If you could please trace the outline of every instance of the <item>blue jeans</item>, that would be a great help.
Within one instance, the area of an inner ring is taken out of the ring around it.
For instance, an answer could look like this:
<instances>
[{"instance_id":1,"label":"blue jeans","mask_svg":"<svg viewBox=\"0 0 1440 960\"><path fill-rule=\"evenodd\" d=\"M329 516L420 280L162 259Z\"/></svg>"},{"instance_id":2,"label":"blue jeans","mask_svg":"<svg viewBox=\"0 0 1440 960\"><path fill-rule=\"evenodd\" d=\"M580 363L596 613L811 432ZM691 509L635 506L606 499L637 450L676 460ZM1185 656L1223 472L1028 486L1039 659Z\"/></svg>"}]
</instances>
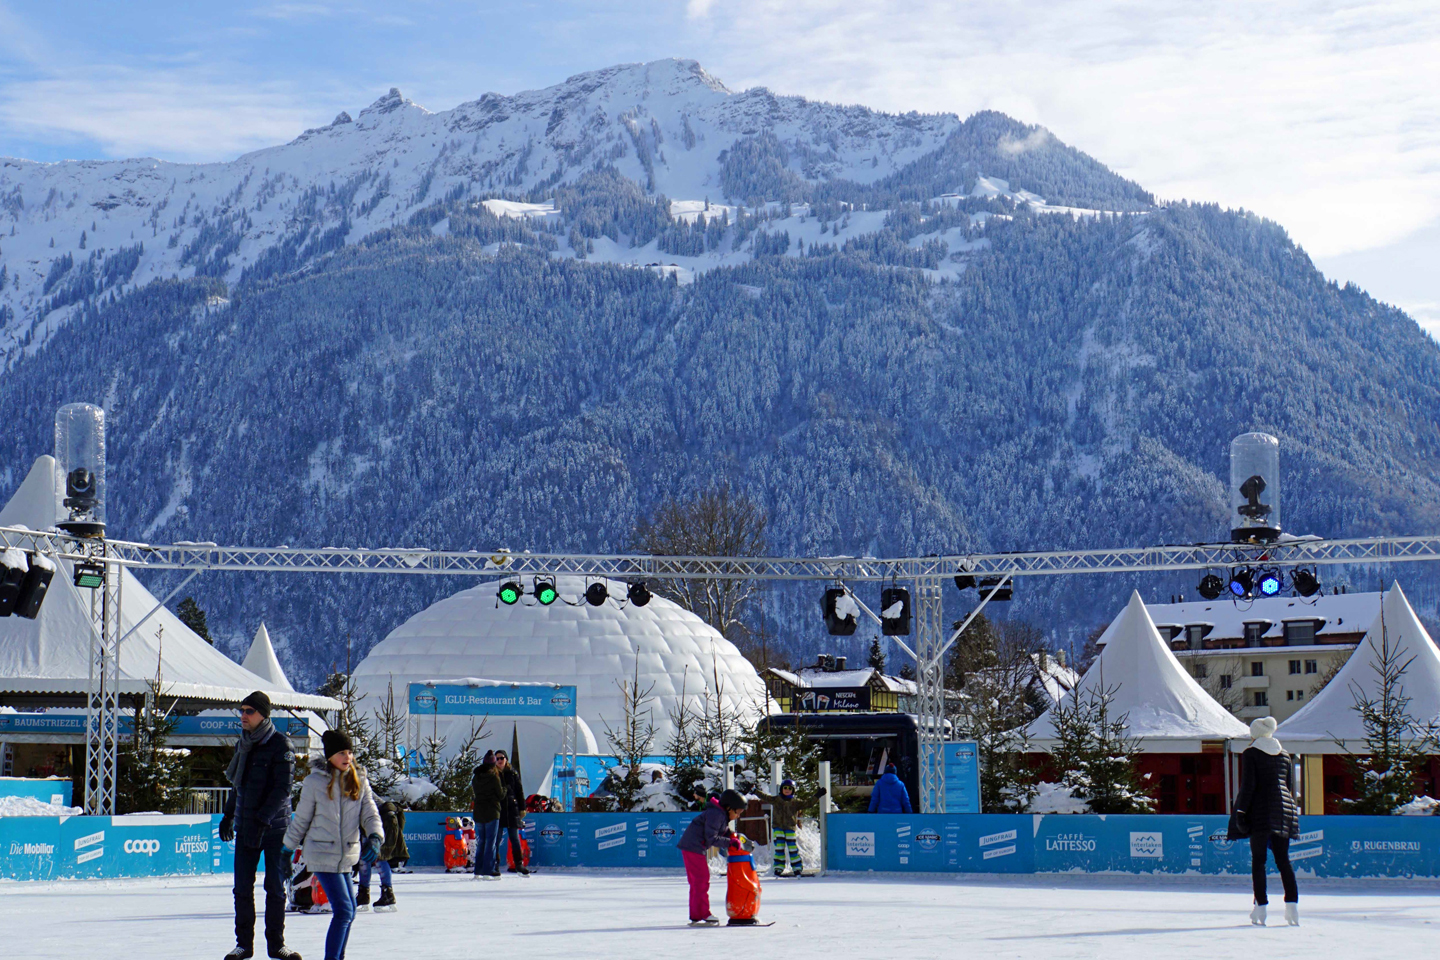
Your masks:
<instances>
[{"instance_id":1,"label":"blue jeans","mask_svg":"<svg viewBox=\"0 0 1440 960\"><path fill-rule=\"evenodd\" d=\"M476 821L476 859L474 872L476 876L485 875L498 875L496 856L497 841L500 830L500 821L497 819L485 822Z\"/></svg>"},{"instance_id":2,"label":"blue jeans","mask_svg":"<svg viewBox=\"0 0 1440 960\"><path fill-rule=\"evenodd\" d=\"M347 941L356 908L350 873L315 873L315 877L320 883L332 907L332 917L326 937L325 960L344 960Z\"/></svg>"},{"instance_id":3,"label":"blue jeans","mask_svg":"<svg viewBox=\"0 0 1440 960\"><path fill-rule=\"evenodd\" d=\"M376 862L375 866L378 870L382 887L388 887L392 885L392 871L389 863L382 859ZM372 867L362 860L359 866L359 887L364 888L369 888L371 881Z\"/></svg>"}]
</instances>

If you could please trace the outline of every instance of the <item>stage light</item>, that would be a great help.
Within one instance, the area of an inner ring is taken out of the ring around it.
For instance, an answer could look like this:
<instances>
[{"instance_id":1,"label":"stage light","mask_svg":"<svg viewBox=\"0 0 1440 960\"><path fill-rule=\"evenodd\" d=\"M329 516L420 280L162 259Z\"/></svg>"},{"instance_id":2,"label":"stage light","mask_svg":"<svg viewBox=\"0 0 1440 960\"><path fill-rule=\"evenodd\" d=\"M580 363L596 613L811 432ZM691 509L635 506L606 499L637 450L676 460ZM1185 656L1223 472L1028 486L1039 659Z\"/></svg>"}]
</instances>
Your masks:
<instances>
[{"instance_id":1,"label":"stage light","mask_svg":"<svg viewBox=\"0 0 1440 960\"><path fill-rule=\"evenodd\" d=\"M979 581L977 588L981 599L986 599L996 602L1007 602L1012 600L1013 590L1013 585L1008 583L1003 587L999 585L1003 578L997 577L988 577Z\"/></svg>"},{"instance_id":2,"label":"stage light","mask_svg":"<svg viewBox=\"0 0 1440 960\"><path fill-rule=\"evenodd\" d=\"M1219 598L1226 589L1225 580L1214 574L1206 574L1199 583L1197 590L1201 597L1206 600L1214 600Z\"/></svg>"},{"instance_id":3,"label":"stage light","mask_svg":"<svg viewBox=\"0 0 1440 960\"><path fill-rule=\"evenodd\" d=\"M593 606L600 606L604 604L609 597L607 585L603 582L597 582L589 585L585 592L585 598L588 603Z\"/></svg>"},{"instance_id":4,"label":"stage light","mask_svg":"<svg viewBox=\"0 0 1440 960\"><path fill-rule=\"evenodd\" d=\"M826 589L822 602L822 609L827 631L832 636L849 636L855 634L858 618L858 607L853 599L849 595L847 590L841 587Z\"/></svg>"},{"instance_id":5,"label":"stage light","mask_svg":"<svg viewBox=\"0 0 1440 960\"><path fill-rule=\"evenodd\" d=\"M1239 568L1232 572L1228 587L1232 595L1238 598L1247 598L1251 596L1254 586L1254 573L1248 568Z\"/></svg>"},{"instance_id":6,"label":"stage light","mask_svg":"<svg viewBox=\"0 0 1440 960\"><path fill-rule=\"evenodd\" d=\"M1304 568L1294 570L1291 576L1291 583L1298 594L1303 597L1310 597L1321 589L1318 579L1313 571Z\"/></svg>"},{"instance_id":7,"label":"stage light","mask_svg":"<svg viewBox=\"0 0 1440 960\"><path fill-rule=\"evenodd\" d=\"M105 567L100 564L83 562L75 564L73 582L76 587L95 589L103 586L105 579Z\"/></svg>"},{"instance_id":8,"label":"stage light","mask_svg":"<svg viewBox=\"0 0 1440 960\"><path fill-rule=\"evenodd\" d=\"M975 577L963 574L954 576L954 581L957 588L962 591L968 589L976 587Z\"/></svg>"},{"instance_id":9,"label":"stage light","mask_svg":"<svg viewBox=\"0 0 1440 960\"><path fill-rule=\"evenodd\" d=\"M1262 596L1271 597L1278 595L1283 587L1283 580L1281 574L1275 570L1269 570L1261 573L1256 584Z\"/></svg>"},{"instance_id":10,"label":"stage light","mask_svg":"<svg viewBox=\"0 0 1440 960\"><path fill-rule=\"evenodd\" d=\"M882 634L888 636L904 636L910 634L911 606L910 592L906 589L893 587L882 589L881 604Z\"/></svg>"},{"instance_id":11,"label":"stage light","mask_svg":"<svg viewBox=\"0 0 1440 960\"><path fill-rule=\"evenodd\" d=\"M554 581L548 578L538 578L534 580L533 592L536 599L541 605L548 606L554 602L558 596Z\"/></svg>"},{"instance_id":12,"label":"stage light","mask_svg":"<svg viewBox=\"0 0 1440 960\"><path fill-rule=\"evenodd\" d=\"M652 595L644 581L630 584L628 589L627 598L630 603L638 607L642 607L646 605L650 602Z\"/></svg>"},{"instance_id":13,"label":"stage light","mask_svg":"<svg viewBox=\"0 0 1440 960\"><path fill-rule=\"evenodd\" d=\"M520 583L512 581L503 583L499 588L498 593L499 600L507 605L512 605L519 601L523 593L523 589Z\"/></svg>"}]
</instances>

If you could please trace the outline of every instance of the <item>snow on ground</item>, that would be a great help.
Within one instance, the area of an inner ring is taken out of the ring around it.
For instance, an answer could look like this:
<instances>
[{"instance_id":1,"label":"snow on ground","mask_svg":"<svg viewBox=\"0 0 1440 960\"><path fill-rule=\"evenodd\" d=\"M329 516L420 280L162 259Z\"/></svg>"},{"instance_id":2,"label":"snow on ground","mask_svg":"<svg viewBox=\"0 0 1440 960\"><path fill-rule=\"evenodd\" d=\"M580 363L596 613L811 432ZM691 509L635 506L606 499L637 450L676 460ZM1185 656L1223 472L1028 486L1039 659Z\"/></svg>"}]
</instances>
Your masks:
<instances>
[{"instance_id":1,"label":"snow on ground","mask_svg":"<svg viewBox=\"0 0 1440 960\"><path fill-rule=\"evenodd\" d=\"M546 871L526 880L507 876L500 883L478 884L463 876L425 872L395 877L400 913L358 915L346 955L353 960L408 957L469 958L476 956L620 958L682 956L696 960L739 957L980 957L1116 960L1337 957L1417 956L1433 942L1440 918L1435 884L1302 882L1302 927L1252 928L1247 921L1250 899L1247 883L1237 879L1045 877L906 878L858 875L767 882L763 891L761 917L777 924L764 929L686 928L686 886L678 871ZM0 884L0 929L5 930L5 957L15 960L64 957L142 956L149 960L220 957L232 944L230 880L226 875L151 880ZM287 942L305 956L319 960L329 915L287 915ZM712 887L712 906L723 912L723 882Z\"/></svg>"},{"instance_id":2,"label":"snow on ground","mask_svg":"<svg viewBox=\"0 0 1440 960\"><path fill-rule=\"evenodd\" d=\"M29 796L0 796L0 817L35 816L67 816L81 814L82 808L49 803Z\"/></svg>"},{"instance_id":3,"label":"snow on ground","mask_svg":"<svg viewBox=\"0 0 1440 960\"><path fill-rule=\"evenodd\" d=\"M552 201L547 201L543 203L529 203L499 199L489 199L482 202L483 207L497 217L509 217L522 219L551 217L559 214Z\"/></svg>"}]
</instances>

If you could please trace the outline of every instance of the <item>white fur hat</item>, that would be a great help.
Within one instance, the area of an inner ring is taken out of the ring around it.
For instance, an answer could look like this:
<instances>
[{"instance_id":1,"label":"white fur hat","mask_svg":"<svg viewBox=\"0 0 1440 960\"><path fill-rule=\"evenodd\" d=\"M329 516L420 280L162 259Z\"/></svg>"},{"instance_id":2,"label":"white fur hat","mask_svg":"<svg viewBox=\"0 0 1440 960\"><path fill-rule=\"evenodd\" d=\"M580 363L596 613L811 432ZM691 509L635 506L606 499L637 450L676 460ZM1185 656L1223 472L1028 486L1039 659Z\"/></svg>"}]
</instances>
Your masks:
<instances>
[{"instance_id":1,"label":"white fur hat","mask_svg":"<svg viewBox=\"0 0 1440 960\"><path fill-rule=\"evenodd\" d=\"M1253 739L1269 738L1274 736L1277 728L1277 722L1275 718L1266 716L1258 718L1252 721L1250 725L1250 733Z\"/></svg>"}]
</instances>

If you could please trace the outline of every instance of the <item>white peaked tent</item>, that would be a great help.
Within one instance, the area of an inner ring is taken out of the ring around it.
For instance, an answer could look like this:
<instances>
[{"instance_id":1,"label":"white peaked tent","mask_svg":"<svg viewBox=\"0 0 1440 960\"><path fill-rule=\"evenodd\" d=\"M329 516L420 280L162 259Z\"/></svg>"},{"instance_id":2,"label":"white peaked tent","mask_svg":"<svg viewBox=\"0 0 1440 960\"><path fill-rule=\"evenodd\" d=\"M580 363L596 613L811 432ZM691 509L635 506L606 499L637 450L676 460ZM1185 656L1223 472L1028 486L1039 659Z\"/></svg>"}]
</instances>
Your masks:
<instances>
[{"instance_id":1,"label":"white peaked tent","mask_svg":"<svg viewBox=\"0 0 1440 960\"><path fill-rule=\"evenodd\" d=\"M1302 708L1280 725L1275 735L1292 754L1365 753L1364 729L1355 706L1355 693L1378 699L1380 683L1378 669L1386 645L1401 662L1410 661L1402 680L1403 695L1410 697L1408 711L1416 721L1440 720L1440 653L1397 583L1384 595L1378 615L1340 672Z\"/></svg>"},{"instance_id":2,"label":"white peaked tent","mask_svg":"<svg viewBox=\"0 0 1440 960\"><path fill-rule=\"evenodd\" d=\"M1204 741L1220 741L1247 735L1249 728L1214 700L1184 669L1159 634L1139 594L1135 592L1124 610L1104 632L1102 653L1062 703L1073 703L1074 697L1099 688L1113 689L1112 716L1128 715L1127 736L1137 741L1141 751L1153 753L1199 753ZM1045 713L1026 728L1034 746L1048 752L1056 742L1051 710Z\"/></svg>"},{"instance_id":3,"label":"white peaked tent","mask_svg":"<svg viewBox=\"0 0 1440 960\"><path fill-rule=\"evenodd\" d=\"M170 610L162 607L131 634L132 630L159 602L127 569L121 573L121 633L131 633L121 645L119 693L123 696L143 695L159 666L166 692L194 706L234 705L255 689L265 690L277 708L301 710L337 710L342 705L332 698L297 693L238 665L190 630ZM89 591L74 587L68 564L62 562L35 621L17 617L0 619L0 701L15 705L82 706L89 683L92 628ZM48 530L56 523L53 480L55 460L44 455L37 460L16 494L0 512L0 526Z\"/></svg>"},{"instance_id":4,"label":"white peaked tent","mask_svg":"<svg viewBox=\"0 0 1440 960\"><path fill-rule=\"evenodd\" d=\"M294 692L275 653L267 628L262 621L257 631L242 666L271 684L270 689Z\"/></svg>"}]
</instances>

